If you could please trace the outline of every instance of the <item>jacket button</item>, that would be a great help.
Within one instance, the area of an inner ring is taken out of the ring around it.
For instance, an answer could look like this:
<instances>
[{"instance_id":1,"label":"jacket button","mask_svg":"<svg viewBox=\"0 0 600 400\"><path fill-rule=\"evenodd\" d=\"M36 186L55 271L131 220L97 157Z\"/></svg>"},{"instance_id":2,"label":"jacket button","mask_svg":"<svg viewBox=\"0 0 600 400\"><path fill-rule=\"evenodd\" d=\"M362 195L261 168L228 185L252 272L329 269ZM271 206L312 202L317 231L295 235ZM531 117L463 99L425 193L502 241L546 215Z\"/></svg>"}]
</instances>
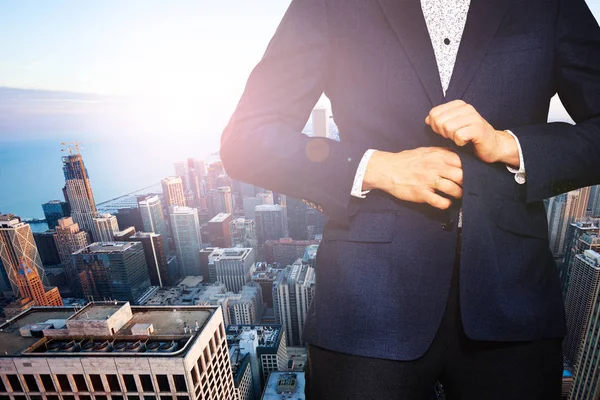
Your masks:
<instances>
[{"instance_id":1,"label":"jacket button","mask_svg":"<svg viewBox=\"0 0 600 400\"><path fill-rule=\"evenodd\" d=\"M444 231L452 231L454 226L454 221L451 219L447 219L443 222L442 222L441 226Z\"/></svg>"}]
</instances>

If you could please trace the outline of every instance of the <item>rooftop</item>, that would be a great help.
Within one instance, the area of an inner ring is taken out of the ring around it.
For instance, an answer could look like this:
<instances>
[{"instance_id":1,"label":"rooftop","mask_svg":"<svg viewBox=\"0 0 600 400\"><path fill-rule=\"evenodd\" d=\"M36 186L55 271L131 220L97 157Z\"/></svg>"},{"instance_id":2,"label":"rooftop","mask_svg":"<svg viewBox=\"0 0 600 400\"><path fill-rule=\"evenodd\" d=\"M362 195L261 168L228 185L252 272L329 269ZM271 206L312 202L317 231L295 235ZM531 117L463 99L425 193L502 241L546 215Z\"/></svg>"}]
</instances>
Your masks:
<instances>
[{"instance_id":1,"label":"rooftop","mask_svg":"<svg viewBox=\"0 0 600 400\"><path fill-rule=\"evenodd\" d=\"M211 223L220 223L224 222L227 218L231 217L231 214L229 213L219 213L208 222Z\"/></svg>"},{"instance_id":2,"label":"rooftop","mask_svg":"<svg viewBox=\"0 0 600 400\"><path fill-rule=\"evenodd\" d=\"M79 310L71 307L34 307L0 326L0 356L43 355L70 355L74 350L61 350L64 343L74 343L75 348L83 350L86 343L89 347L86 351L94 352L81 354L98 355L97 351L90 349L97 344L108 343L111 349L115 343L114 351L106 355L116 356L123 353L123 348L116 353L119 344L141 343L147 347L146 353L152 353L150 345L157 347L166 341L175 345L179 350L183 349L197 333L202 330L206 323L218 309L217 307L189 307L185 306L153 307L136 306L127 311L119 313L120 323L117 331L110 335L93 333L98 329L98 321L105 321L123 307L129 307L128 303L122 304L93 303ZM160 353L169 356L178 355L172 351ZM69 325L70 321L77 321L77 325ZM137 356L144 356L144 351ZM85 321L89 321L89 327Z\"/></svg>"},{"instance_id":3,"label":"rooftop","mask_svg":"<svg viewBox=\"0 0 600 400\"><path fill-rule=\"evenodd\" d=\"M260 347L273 348L278 348L281 340L282 326L276 324L270 325L264 324L262 325L229 325L226 329L226 334L228 345L231 346L242 341L252 341L258 338L258 344Z\"/></svg>"},{"instance_id":4,"label":"rooftop","mask_svg":"<svg viewBox=\"0 0 600 400\"><path fill-rule=\"evenodd\" d=\"M138 245L137 243L133 242L96 242L84 248L73 253L74 254L109 254L122 253L128 250L132 247Z\"/></svg>"},{"instance_id":5,"label":"rooftop","mask_svg":"<svg viewBox=\"0 0 600 400\"><path fill-rule=\"evenodd\" d=\"M304 372L271 372L263 393L262 400L305 400L305 376Z\"/></svg>"}]
</instances>

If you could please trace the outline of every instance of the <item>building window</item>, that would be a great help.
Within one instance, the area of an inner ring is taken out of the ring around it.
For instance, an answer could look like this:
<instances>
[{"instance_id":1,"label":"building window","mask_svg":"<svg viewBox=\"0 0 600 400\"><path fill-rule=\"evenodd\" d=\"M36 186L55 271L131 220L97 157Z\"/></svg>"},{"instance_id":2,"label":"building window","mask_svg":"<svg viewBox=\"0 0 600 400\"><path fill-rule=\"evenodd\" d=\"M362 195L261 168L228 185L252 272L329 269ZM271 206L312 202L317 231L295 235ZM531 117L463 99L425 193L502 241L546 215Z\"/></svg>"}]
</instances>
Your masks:
<instances>
[{"instance_id":1,"label":"building window","mask_svg":"<svg viewBox=\"0 0 600 400\"><path fill-rule=\"evenodd\" d=\"M198 382L197 372L196 371L196 367L194 366L190 372L194 386L196 386Z\"/></svg>"},{"instance_id":2,"label":"building window","mask_svg":"<svg viewBox=\"0 0 600 400\"><path fill-rule=\"evenodd\" d=\"M147 395L148 396L144 396L144 400L156 400L156 397L155 396L151 396Z\"/></svg>"},{"instance_id":3,"label":"building window","mask_svg":"<svg viewBox=\"0 0 600 400\"><path fill-rule=\"evenodd\" d=\"M10 396L4 395L0 395L0 400L10 400Z\"/></svg>"},{"instance_id":4,"label":"building window","mask_svg":"<svg viewBox=\"0 0 600 400\"><path fill-rule=\"evenodd\" d=\"M189 396L177 396L177 400L189 400Z\"/></svg>"},{"instance_id":5,"label":"building window","mask_svg":"<svg viewBox=\"0 0 600 400\"><path fill-rule=\"evenodd\" d=\"M11 387L13 392L23 392L23 389L17 375L6 375L6 376Z\"/></svg>"},{"instance_id":6,"label":"building window","mask_svg":"<svg viewBox=\"0 0 600 400\"><path fill-rule=\"evenodd\" d=\"M170 396L160 396L160 399L163 400L172 400L172 397Z\"/></svg>"},{"instance_id":7,"label":"building window","mask_svg":"<svg viewBox=\"0 0 600 400\"><path fill-rule=\"evenodd\" d=\"M47 395L46 398L46 400L59 400L59 397L56 395Z\"/></svg>"},{"instance_id":8,"label":"building window","mask_svg":"<svg viewBox=\"0 0 600 400\"><path fill-rule=\"evenodd\" d=\"M140 400L139 396L129 395L128 397L127 395L127 400Z\"/></svg>"},{"instance_id":9,"label":"building window","mask_svg":"<svg viewBox=\"0 0 600 400\"><path fill-rule=\"evenodd\" d=\"M107 400L107 396L103 395L95 395L95 400Z\"/></svg>"},{"instance_id":10,"label":"building window","mask_svg":"<svg viewBox=\"0 0 600 400\"><path fill-rule=\"evenodd\" d=\"M53 381L51 376L49 375L39 375L41 381L44 389L47 392L56 392L56 389Z\"/></svg>"},{"instance_id":11,"label":"building window","mask_svg":"<svg viewBox=\"0 0 600 400\"><path fill-rule=\"evenodd\" d=\"M19 396L14 396L14 400L27 400L26 396L18 395Z\"/></svg>"},{"instance_id":12,"label":"building window","mask_svg":"<svg viewBox=\"0 0 600 400\"><path fill-rule=\"evenodd\" d=\"M62 398L63 396L63 400L75 400L75 397L72 395L63 395Z\"/></svg>"},{"instance_id":13,"label":"building window","mask_svg":"<svg viewBox=\"0 0 600 400\"><path fill-rule=\"evenodd\" d=\"M169 392L171 391L168 379L166 375L156 375L156 377L160 392Z\"/></svg>"},{"instance_id":14,"label":"building window","mask_svg":"<svg viewBox=\"0 0 600 400\"><path fill-rule=\"evenodd\" d=\"M79 400L91 400L91 396L87 395L80 395L79 398Z\"/></svg>"},{"instance_id":15,"label":"building window","mask_svg":"<svg viewBox=\"0 0 600 400\"><path fill-rule=\"evenodd\" d=\"M27 375L23 375L23 378L27 387L29 393L30 392L38 392L40 391L37 383L34 376L29 374Z\"/></svg>"},{"instance_id":16,"label":"building window","mask_svg":"<svg viewBox=\"0 0 600 400\"><path fill-rule=\"evenodd\" d=\"M42 396L38 395L30 395L29 398L31 400L42 400Z\"/></svg>"},{"instance_id":17,"label":"building window","mask_svg":"<svg viewBox=\"0 0 600 400\"><path fill-rule=\"evenodd\" d=\"M91 374L93 375L89 375L89 376L92 386L93 391L98 392L104 392L105 390L100 375L99 375Z\"/></svg>"},{"instance_id":18,"label":"building window","mask_svg":"<svg viewBox=\"0 0 600 400\"><path fill-rule=\"evenodd\" d=\"M119 382L119 381L116 375L106 375L106 376L109 386L111 392L121 392L121 388ZM115 396L112 396L113 400L114 400Z\"/></svg>"},{"instance_id":19,"label":"building window","mask_svg":"<svg viewBox=\"0 0 600 400\"><path fill-rule=\"evenodd\" d=\"M152 379L150 375L141 375L139 376L141 383L143 391L144 392L153 392L154 388L152 383Z\"/></svg>"},{"instance_id":20,"label":"building window","mask_svg":"<svg viewBox=\"0 0 600 400\"><path fill-rule=\"evenodd\" d=\"M80 374L72 375L75 382L77 389L77 391L82 392L88 392L89 390L86 382L84 376Z\"/></svg>"},{"instance_id":21,"label":"building window","mask_svg":"<svg viewBox=\"0 0 600 400\"><path fill-rule=\"evenodd\" d=\"M66 375L56 375L60 388L61 393L62 392L72 392L71 387L68 379Z\"/></svg>"},{"instance_id":22,"label":"building window","mask_svg":"<svg viewBox=\"0 0 600 400\"><path fill-rule=\"evenodd\" d=\"M123 400L123 396L119 395L113 395L111 396L112 400Z\"/></svg>"},{"instance_id":23,"label":"building window","mask_svg":"<svg viewBox=\"0 0 600 400\"><path fill-rule=\"evenodd\" d=\"M138 392L134 377L133 375L123 375L123 378L127 392Z\"/></svg>"},{"instance_id":24,"label":"building window","mask_svg":"<svg viewBox=\"0 0 600 400\"><path fill-rule=\"evenodd\" d=\"M4 384L4 382L1 377L0 375L0 392L4 393L8 392Z\"/></svg>"},{"instance_id":25,"label":"building window","mask_svg":"<svg viewBox=\"0 0 600 400\"><path fill-rule=\"evenodd\" d=\"M177 392L187 392L187 387L185 379L186 378L182 375L174 375L173 377L175 385L176 391Z\"/></svg>"}]
</instances>

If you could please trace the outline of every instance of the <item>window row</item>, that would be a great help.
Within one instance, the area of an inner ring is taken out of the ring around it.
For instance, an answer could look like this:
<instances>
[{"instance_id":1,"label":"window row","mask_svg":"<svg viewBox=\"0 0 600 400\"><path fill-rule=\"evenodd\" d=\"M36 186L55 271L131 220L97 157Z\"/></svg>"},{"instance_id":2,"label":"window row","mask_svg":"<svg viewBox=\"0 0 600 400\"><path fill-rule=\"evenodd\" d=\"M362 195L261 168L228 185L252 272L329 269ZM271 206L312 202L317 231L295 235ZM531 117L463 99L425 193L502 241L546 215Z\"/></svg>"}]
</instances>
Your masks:
<instances>
[{"instance_id":1,"label":"window row","mask_svg":"<svg viewBox=\"0 0 600 400\"><path fill-rule=\"evenodd\" d=\"M134 375L121 375L122 382L116 374L104 374L106 385L100 374L90 374L87 381L84 375L80 374L71 375L71 379L66 375L62 374L54 375L55 379L49 374L37 375L39 380L36 380L35 375L22 375L22 381L17 374L9 374L0 379L0 393L19 392L123 392L131 393L146 392L172 392L188 392L186 381L184 375L172 375L174 388L172 388L167 375L154 375L155 381L152 375L139 375L139 386Z\"/></svg>"}]
</instances>

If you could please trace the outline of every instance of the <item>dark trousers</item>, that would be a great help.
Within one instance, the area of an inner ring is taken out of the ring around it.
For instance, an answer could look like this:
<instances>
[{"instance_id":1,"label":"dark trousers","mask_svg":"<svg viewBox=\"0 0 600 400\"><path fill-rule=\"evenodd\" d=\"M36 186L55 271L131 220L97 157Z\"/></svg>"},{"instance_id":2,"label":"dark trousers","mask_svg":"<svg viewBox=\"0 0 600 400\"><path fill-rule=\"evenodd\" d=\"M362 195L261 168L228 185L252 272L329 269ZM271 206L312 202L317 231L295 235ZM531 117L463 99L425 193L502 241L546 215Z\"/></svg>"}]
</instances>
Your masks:
<instances>
[{"instance_id":1,"label":"dark trousers","mask_svg":"<svg viewBox=\"0 0 600 400\"><path fill-rule=\"evenodd\" d=\"M527 342L491 342L470 340L464 333L460 314L458 282L460 254L457 250L451 287L446 309L438 331L430 347L422 357L412 361L398 361L357 356L335 352L309 344L306 371L306 400L412 400L431 399L436 381L442 383L447 400L560 400L563 367L562 354L562 339L551 339Z\"/></svg>"}]
</instances>

